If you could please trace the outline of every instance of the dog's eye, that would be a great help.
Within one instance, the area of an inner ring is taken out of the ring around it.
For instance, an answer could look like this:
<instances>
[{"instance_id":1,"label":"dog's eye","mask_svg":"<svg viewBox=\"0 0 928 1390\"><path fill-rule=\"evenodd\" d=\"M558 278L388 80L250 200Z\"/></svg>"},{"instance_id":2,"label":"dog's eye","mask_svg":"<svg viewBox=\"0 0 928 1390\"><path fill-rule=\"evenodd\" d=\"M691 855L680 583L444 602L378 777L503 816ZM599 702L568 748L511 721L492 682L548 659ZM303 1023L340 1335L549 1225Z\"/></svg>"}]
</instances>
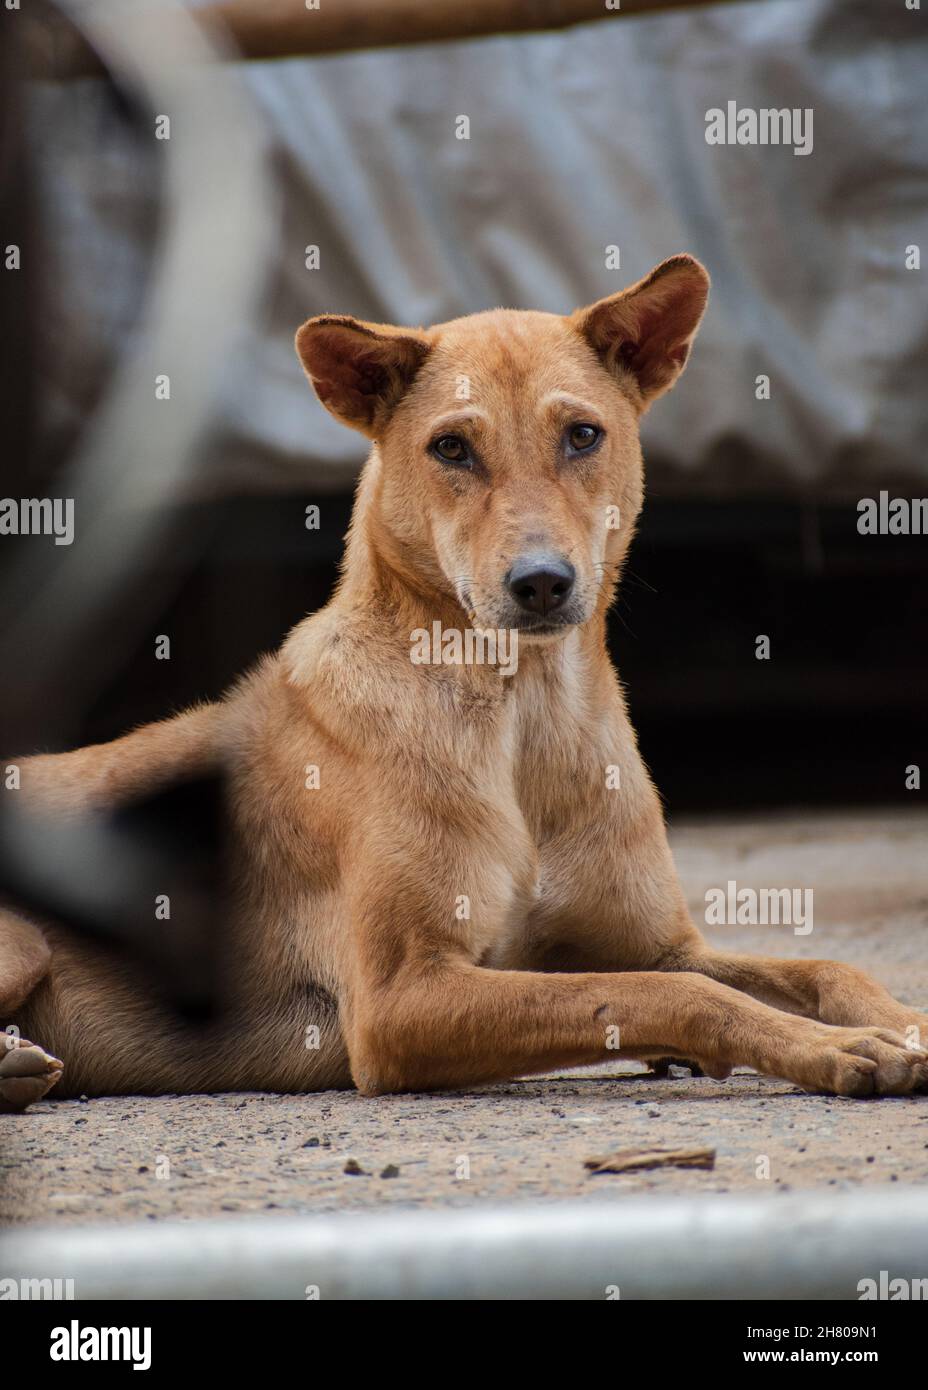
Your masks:
<instances>
[{"instance_id":1,"label":"dog's eye","mask_svg":"<svg viewBox=\"0 0 928 1390\"><path fill-rule=\"evenodd\" d=\"M457 436L451 435L444 435L434 441L431 447L433 453L442 461L464 467L470 466L471 461L468 447L464 440Z\"/></svg>"},{"instance_id":2,"label":"dog's eye","mask_svg":"<svg viewBox=\"0 0 928 1390\"><path fill-rule=\"evenodd\" d=\"M567 443L571 451L580 453L587 451L596 445L602 437L602 431L597 427L587 423L580 423L571 426L567 434Z\"/></svg>"}]
</instances>

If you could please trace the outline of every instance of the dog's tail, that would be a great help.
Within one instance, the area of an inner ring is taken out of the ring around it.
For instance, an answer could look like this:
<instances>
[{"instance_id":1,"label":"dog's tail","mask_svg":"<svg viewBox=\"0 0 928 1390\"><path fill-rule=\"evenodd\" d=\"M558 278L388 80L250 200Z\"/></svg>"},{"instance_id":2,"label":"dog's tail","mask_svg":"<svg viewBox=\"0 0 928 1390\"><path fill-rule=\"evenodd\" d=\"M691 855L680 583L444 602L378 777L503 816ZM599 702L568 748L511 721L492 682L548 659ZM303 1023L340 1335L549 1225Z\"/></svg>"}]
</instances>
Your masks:
<instances>
[{"instance_id":1,"label":"dog's tail","mask_svg":"<svg viewBox=\"0 0 928 1390\"><path fill-rule=\"evenodd\" d=\"M66 753L35 755L19 762L20 785L26 807L32 811L63 814L116 809L178 783L220 772L224 764L223 727L224 706L220 702L195 706L174 717L145 726L105 744L90 745ZM17 760L7 759L4 764L8 770Z\"/></svg>"}]
</instances>

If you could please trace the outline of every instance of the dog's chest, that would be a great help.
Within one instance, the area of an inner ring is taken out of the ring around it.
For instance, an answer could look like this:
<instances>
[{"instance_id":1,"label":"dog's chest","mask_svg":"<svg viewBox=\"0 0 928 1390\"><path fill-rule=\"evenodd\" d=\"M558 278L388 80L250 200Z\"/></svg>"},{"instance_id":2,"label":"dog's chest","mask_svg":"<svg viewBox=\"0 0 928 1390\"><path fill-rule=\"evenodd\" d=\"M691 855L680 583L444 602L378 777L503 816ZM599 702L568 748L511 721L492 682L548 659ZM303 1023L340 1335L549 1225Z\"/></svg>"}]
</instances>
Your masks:
<instances>
[{"instance_id":1,"label":"dog's chest","mask_svg":"<svg viewBox=\"0 0 928 1390\"><path fill-rule=\"evenodd\" d=\"M513 782L520 812L540 853L546 840L569 829L572 822L585 819L584 810L595 798L608 755L609 738L604 732L604 721L584 683L582 666L566 650L562 661L552 668L547 666L531 673L516 694L512 742L513 758Z\"/></svg>"},{"instance_id":2,"label":"dog's chest","mask_svg":"<svg viewBox=\"0 0 928 1390\"><path fill-rule=\"evenodd\" d=\"M569 878L589 871L581 847L591 816L595 815L607 763L608 721L587 697L575 672L568 669L552 676L545 670L534 680L528 671L512 693L507 726L494 753L494 765L503 775L506 830L493 836L493 881L498 889L494 930L474 941L477 956L489 967L517 967L532 951L531 933L541 904L552 899L551 883L556 880L555 898L571 897ZM576 841L577 850L564 851ZM481 872L490 873L485 860Z\"/></svg>"}]
</instances>

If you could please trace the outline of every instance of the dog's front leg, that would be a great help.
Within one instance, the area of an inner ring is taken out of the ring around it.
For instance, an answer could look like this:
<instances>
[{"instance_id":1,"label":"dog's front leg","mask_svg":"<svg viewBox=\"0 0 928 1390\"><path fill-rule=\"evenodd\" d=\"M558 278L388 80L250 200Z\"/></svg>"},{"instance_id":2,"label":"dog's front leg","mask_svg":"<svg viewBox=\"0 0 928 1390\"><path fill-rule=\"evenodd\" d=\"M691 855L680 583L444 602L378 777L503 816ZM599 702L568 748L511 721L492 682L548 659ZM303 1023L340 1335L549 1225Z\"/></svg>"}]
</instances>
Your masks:
<instances>
[{"instance_id":1,"label":"dog's front leg","mask_svg":"<svg viewBox=\"0 0 928 1390\"><path fill-rule=\"evenodd\" d=\"M714 951L702 944L695 950L690 946L670 952L660 963L660 968L700 973L782 1010L842 1027L874 1026L888 1029L903 1035L912 1046L928 1046L928 1016L900 1003L882 986L856 967L828 960L786 960Z\"/></svg>"},{"instance_id":2,"label":"dog's front leg","mask_svg":"<svg viewBox=\"0 0 928 1390\"><path fill-rule=\"evenodd\" d=\"M747 1064L764 1073L789 1079L809 1090L850 1095L907 1093L928 1083L928 1054L907 1049L899 1036L875 1028L838 1029L780 1012L699 974L556 974L486 969L439 953L402 966L389 980L357 979L344 1019L354 1082L364 1094L452 1088L503 1080L560 1067L588 1064L618 1056L640 1058L668 1055L694 1057L710 1075L723 1076L736 1064Z\"/></svg>"}]
</instances>

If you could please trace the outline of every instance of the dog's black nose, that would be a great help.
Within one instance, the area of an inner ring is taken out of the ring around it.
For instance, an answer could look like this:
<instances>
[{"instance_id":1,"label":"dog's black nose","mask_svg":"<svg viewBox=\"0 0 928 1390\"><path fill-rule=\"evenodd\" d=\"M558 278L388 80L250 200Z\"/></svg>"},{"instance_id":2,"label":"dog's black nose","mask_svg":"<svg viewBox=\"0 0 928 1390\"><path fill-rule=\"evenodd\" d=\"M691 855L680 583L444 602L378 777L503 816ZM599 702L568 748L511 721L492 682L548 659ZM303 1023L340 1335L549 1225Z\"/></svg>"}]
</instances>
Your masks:
<instances>
[{"instance_id":1,"label":"dog's black nose","mask_svg":"<svg viewBox=\"0 0 928 1390\"><path fill-rule=\"evenodd\" d=\"M547 615L563 607L573 590L576 574L573 565L560 557L536 555L522 557L515 562L506 579L507 587L521 608L528 612Z\"/></svg>"}]
</instances>

